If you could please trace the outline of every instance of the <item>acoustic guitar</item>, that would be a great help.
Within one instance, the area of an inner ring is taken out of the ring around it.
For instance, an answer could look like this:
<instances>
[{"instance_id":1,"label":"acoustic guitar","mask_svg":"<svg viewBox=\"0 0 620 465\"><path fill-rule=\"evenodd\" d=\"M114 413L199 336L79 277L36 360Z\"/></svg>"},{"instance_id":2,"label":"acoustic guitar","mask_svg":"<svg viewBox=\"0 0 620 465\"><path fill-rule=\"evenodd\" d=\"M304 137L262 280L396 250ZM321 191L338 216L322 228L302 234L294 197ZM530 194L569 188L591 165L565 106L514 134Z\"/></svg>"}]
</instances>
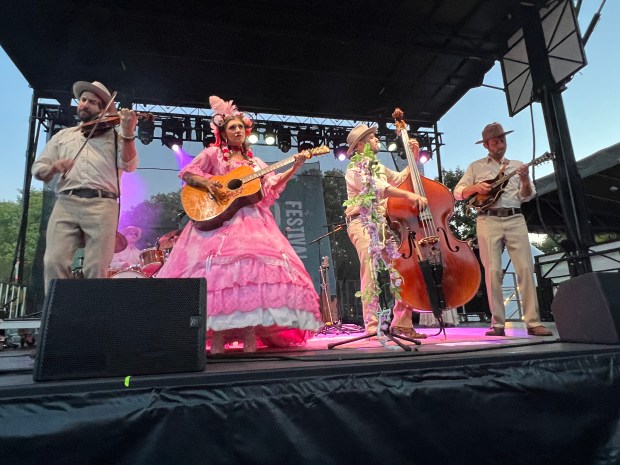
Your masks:
<instances>
[{"instance_id":1,"label":"acoustic guitar","mask_svg":"<svg viewBox=\"0 0 620 465\"><path fill-rule=\"evenodd\" d=\"M500 172L495 178L483 182L491 183L491 189L487 194L477 193L468 198L468 204L469 208L473 208L480 212L484 212L497 202L503 193L508 181L516 174L516 170L506 174ZM526 164L526 166L535 166L544 162L554 159L555 155L549 152L545 152L544 154L537 158Z\"/></svg>"},{"instance_id":2,"label":"acoustic guitar","mask_svg":"<svg viewBox=\"0 0 620 465\"><path fill-rule=\"evenodd\" d=\"M284 166L294 163L295 159L295 155L255 172L250 166L241 166L224 175L209 178L214 181L219 181L222 186L213 196L204 188L185 185L181 193L181 202L187 216L195 222L195 227L200 230L207 231L218 228L226 221L230 220L240 208L257 203L263 198L263 193L260 178L266 174ZM328 153L330 149L325 145L308 150L311 157Z\"/></svg>"}]
</instances>

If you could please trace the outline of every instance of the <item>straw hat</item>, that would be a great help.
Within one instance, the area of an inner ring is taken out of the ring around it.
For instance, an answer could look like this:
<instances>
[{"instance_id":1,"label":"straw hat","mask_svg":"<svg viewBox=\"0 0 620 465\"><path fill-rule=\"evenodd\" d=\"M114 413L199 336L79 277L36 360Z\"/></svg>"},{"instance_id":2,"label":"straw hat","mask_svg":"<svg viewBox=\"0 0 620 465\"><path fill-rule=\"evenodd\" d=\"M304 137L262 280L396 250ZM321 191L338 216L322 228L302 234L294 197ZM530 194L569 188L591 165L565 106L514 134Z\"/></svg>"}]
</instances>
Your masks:
<instances>
[{"instance_id":1,"label":"straw hat","mask_svg":"<svg viewBox=\"0 0 620 465\"><path fill-rule=\"evenodd\" d=\"M511 130L505 132L501 124L497 122L493 122L485 126L482 132L482 140L477 141L476 144L480 144L485 142L487 140L493 138L498 137L509 134L515 131Z\"/></svg>"},{"instance_id":2,"label":"straw hat","mask_svg":"<svg viewBox=\"0 0 620 465\"><path fill-rule=\"evenodd\" d=\"M357 126L351 130L347 137L347 144L349 145L349 149L347 151L347 156L354 152L358 142L359 142L368 135L376 133L378 129L377 127L368 127L365 123Z\"/></svg>"},{"instance_id":3,"label":"straw hat","mask_svg":"<svg viewBox=\"0 0 620 465\"><path fill-rule=\"evenodd\" d=\"M112 97L110 92L101 82L95 81L91 83L84 81L78 81L73 84L73 92L76 99L80 99L82 93L86 91L92 92L100 98L104 102L104 106L108 104Z\"/></svg>"},{"instance_id":4,"label":"straw hat","mask_svg":"<svg viewBox=\"0 0 620 465\"><path fill-rule=\"evenodd\" d=\"M125 237L130 232L135 232L137 236L137 238L138 240L141 236L142 231L141 228L133 226L128 226L121 230L121 232Z\"/></svg>"}]
</instances>

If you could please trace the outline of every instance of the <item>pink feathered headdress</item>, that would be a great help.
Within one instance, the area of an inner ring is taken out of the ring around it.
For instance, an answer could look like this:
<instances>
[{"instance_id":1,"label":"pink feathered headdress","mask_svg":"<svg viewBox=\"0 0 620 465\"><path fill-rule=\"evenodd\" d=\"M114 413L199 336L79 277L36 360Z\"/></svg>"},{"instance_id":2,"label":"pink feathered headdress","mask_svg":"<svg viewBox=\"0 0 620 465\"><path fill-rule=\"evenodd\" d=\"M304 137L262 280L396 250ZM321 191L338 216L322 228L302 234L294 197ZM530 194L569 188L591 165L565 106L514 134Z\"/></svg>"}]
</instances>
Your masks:
<instances>
[{"instance_id":1,"label":"pink feathered headdress","mask_svg":"<svg viewBox=\"0 0 620 465\"><path fill-rule=\"evenodd\" d=\"M210 124L212 131L216 138L215 143L211 146L220 146L222 142L220 132L224 124L229 117L241 116L246 128L246 137L250 135L253 123L249 118L239 111L237 107L232 100L226 101L217 96L209 96L209 102L214 114Z\"/></svg>"}]
</instances>

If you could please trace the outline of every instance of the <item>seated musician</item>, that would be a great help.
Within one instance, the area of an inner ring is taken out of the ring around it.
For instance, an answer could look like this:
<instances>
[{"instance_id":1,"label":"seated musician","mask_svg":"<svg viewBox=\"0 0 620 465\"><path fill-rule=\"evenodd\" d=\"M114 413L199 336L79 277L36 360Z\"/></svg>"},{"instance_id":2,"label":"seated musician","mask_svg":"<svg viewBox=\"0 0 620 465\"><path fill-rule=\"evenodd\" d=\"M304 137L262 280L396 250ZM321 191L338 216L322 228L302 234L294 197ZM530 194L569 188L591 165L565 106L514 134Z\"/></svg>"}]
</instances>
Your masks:
<instances>
[{"instance_id":1,"label":"seated musician","mask_svg":"<svg viewBox=\"0 0 620 465\"><path fill-rule=\"evenodd\" d=\"M120 231L127 240L127 247L122 251L114 254L112 262L110 264L110 268L116 270L126 270L132 268L137 269L141 266L140 257L141 250L136 245L141 236L142 232L140 228L133 226L128 226Z\"/></svg>"},{"instance_id":2,"label":"seated musician","mask_svg":"<svg viewBox=\"0 0 620 465\"><path fill-rule=\"evenodd\" d=\"M195 222L189 222L178 238L168 258L157 274L157 278L205 277L207 281L207 328L212 354L223 352L226 342L243 339L244 351L254 352L260 342L274 347L303 344L312 332L317 332L323 325L320 315L317 294L304 265L278 227L270 209L290 178L306 159L306 154L298 154L292 167L280 174L268 173L261 178L263 197L258 202L242 207L228 220L214 229L199 229ZM254 156L246 142L252 123L233 103L212 95L210 102L214 115L211 125L216 141L197 156L180 173L180 177L189 187L201 189L204 193L203 201L226 203L225 183L218 180L232 172L231 179L236 179L234 170L258 170L268 167L262 160Z\"/></svg>"}]
</instances>

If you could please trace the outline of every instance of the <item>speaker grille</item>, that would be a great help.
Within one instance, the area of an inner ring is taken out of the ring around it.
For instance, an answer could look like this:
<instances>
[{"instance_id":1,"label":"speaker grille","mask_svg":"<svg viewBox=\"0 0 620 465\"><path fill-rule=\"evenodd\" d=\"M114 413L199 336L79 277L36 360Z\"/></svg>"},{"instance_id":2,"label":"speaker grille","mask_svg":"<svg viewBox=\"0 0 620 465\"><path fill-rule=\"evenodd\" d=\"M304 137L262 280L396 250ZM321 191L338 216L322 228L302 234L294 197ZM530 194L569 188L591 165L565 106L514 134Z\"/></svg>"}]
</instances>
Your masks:
<instances>
[{"instance_id":1,"label":"speaker grille","mask_svg":"<svg viewBox=\"0 0 620 465\"><path fill-rule=\"evenodd\" d=\"M204 279L91 279L87 280L53 280L44 307L41 340L38 349L34 376L36 381L98 377L166 373L203 370L205 362L205 339L206 283Z\"/></svg>"}]
</instances>

